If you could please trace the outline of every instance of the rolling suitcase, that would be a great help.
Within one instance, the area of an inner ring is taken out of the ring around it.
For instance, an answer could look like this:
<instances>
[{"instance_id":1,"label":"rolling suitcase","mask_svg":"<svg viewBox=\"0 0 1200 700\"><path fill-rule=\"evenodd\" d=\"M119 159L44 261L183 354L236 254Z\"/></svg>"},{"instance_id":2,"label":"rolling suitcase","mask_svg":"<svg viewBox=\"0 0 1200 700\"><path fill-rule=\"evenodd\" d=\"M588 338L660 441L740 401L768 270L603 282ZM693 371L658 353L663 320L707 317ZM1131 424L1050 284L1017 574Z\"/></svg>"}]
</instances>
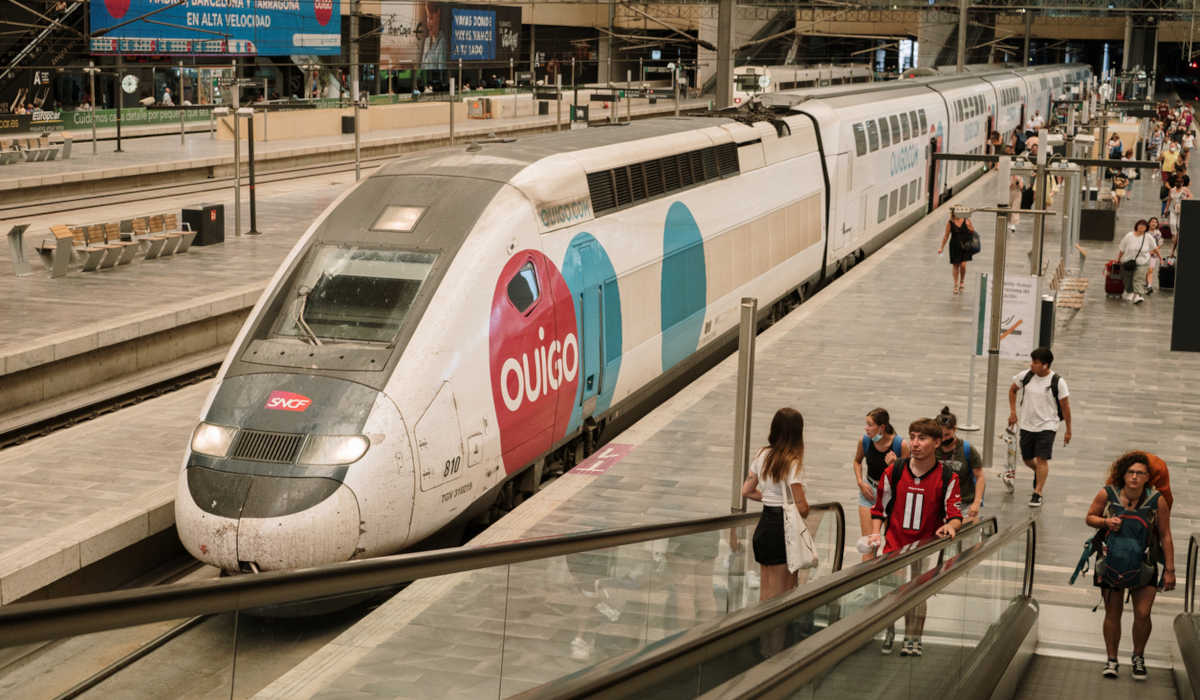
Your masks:
<instances>
[{"instance_id":1,"label":"rolling suitcase","mask_svg":"<svg viewBox=\"0 0 1200 700\"><path fill-rule=\"evenodd\" d=\"M1158 287L1163 290L1168 289L1173 289L1175 285L1175 272L1176 274L1175 259L1172 255L1164 258L1158 270Z\"/></svg>"},{"instance_id":2,"label":"rolling suitcase","mask_svg":"<svg viewBox=\"0 0 1200 700\"><path fill-rule=\"evenodd\" d=\"M1120 263L1115 260L1111 260L1105 264L1105 293L1109 295L1120 295L1124 293L1124 284L1121 277Z\"/></svg>"}]
</instances>

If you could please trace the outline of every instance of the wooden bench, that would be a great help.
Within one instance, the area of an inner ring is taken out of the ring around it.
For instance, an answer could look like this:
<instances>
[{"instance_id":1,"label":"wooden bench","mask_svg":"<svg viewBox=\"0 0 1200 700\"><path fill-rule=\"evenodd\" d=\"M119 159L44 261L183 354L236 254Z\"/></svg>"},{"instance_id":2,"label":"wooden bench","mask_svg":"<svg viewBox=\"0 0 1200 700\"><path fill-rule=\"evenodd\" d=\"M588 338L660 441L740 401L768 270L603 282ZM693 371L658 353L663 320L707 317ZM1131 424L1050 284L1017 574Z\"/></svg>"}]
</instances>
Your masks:
<instances>
[{"instance_id":1,"label":"wooden bench","mask_svg":"<svg viewBox=\"0 0 1200 700\"><path fill-rule=\"evenodd\" d=\"M85 227L85 247L81 251L84 255L83 273L113 267L121 255L124 246L106 243L106 232L104 224L92 224Z\"/></svg>"},{"instance_id":2,"label":"wooden bench","mask_svg":"<svg viewBox=\"0 0 1200 700\"><path fill-rule=\"evenodd\" d=\"M185 223L181 229L178 222L178 215L172 212L164 214L164 225L165 231L173 233L179 233L181 238L178 246L175 251L175 254L185 253L190 247L196 236L196 232L191 230L191 226Z\"/></svg>"},{"instance_id":3,"label":"wooden bench","mask_svg":"<svg viewBox=\"0 0 1200 700\"><path fill-rule=\"evenodd\" d=\"M134 257L141 247L140 244L131 240L129 241L122 240L119 222L108 222L104 224L105 232L105 240L106 244L120 247L120 252L115 262L116 265L123 265L131 263Z\"/></svg>"},{"instance_id":4,"label":"wooden bench","mask_svg":"<svg viewBox=\"0 0 1200 700\"><path fill-rule=\"evenodd\" d=\"M171 231L167 230L165 222L165 217L161 214L149 216L149 230L152 235L164 237L165 241L160 256L168 256L174 254L182 240L182 234L177 231Z\"/></svg>"},{"instance_id":5,"label":"wooden bench","mask_svg":"<svg viewBox=\"0 0 1200 700\"><path fill-rule=\"evenodd\" d=\"M165 236L155 235L149 231L149 217L135 217L132 221L132 230L133 240L146 243L144 259L149 260L159 257L167 240Z\"/></svg>"},{"instance_id":6,"label":"wooden bench","mask_svg":"<svg viewBox=\"0 0 1200 700\"><path fill-rule=\"evenodd\" d=\"M74 254L75 234L69 226L58 225L49 227L55 240L49 242L44 240L35 248L52 278L66 276Z\"/></svg>"}]
</instances>

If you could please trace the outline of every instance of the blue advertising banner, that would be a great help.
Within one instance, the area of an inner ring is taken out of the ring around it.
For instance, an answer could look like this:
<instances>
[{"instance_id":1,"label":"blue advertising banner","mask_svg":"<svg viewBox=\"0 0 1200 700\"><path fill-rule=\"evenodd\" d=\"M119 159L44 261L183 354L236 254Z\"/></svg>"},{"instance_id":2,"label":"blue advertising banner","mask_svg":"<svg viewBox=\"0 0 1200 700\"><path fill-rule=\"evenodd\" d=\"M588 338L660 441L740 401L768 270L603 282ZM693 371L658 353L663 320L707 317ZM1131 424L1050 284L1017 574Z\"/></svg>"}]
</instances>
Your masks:
<instances>
[{"instance_id":1,"label":"blue advertising banner","mask_svg":"<svg viewBox=\"0 0 1200 700\"><path fill-rule=\"evenodd\" d=\"M91 53L96 54L200 54L278 56L295 54L310 55L316 54L335 55L340 53L340 0L92 0L90 17L92 33L98 33L107 28L124 25L91 39Z\"/></svg>"},{"instance_id":2,"label":"blue advertising banner","mask_svg":"<svg viewBox=\"0 0 1200 700\"><path fill-rule=\"evenodd\" d=\"M521 30L521 7L494 5L474 5L428 1L423 3L382 3L381 8L381 62L385 68L411 66L424 70L446 70L450 61L498 62L503 63L518 55Z\"/></svg>"},{"instance_id":3,"label":"blue advertising banner","mask_svg":"<svg viewBox=\"0 0 1200 700\"><path fill-rule=\"evenodd\" d=\"M451 8L451 35L450 58L468 60L495 60L496 29L496 12L489 10L472 10L457 8Z\"/></svg>"}]
</instances>

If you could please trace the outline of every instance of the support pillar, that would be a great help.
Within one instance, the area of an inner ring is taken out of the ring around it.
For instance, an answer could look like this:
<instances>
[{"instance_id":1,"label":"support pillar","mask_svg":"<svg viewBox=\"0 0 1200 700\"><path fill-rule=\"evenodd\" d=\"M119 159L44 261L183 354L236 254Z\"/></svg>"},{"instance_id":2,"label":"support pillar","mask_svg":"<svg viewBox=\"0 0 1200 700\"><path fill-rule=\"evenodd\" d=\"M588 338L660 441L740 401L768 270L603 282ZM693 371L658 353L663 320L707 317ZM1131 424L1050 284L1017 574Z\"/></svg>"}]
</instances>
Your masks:
<instances>
[{"instance_id":1,"label":"support pillar","mask_svg":"<svg viewBox=\"0 0 1200 700\"><path fill-rule=\"evenodd\" d=\"M733 37L734 33L734 0L719 0L718 15L716 109L723 109L732 106Z\"/></svg>"},{"instance_id":2,"label":"support pillar","mask_svg":"<svg viewBox=\"0 0 1200 700\"><path fill-rule=\"evenodd\" d=\"M1026 9L1025 13L1023 49L1023 66L1030 66L1030 45L1033 17L1031 11Z\"/></svg>"},{"instance_id":3,"label":"support pillar","mask_svg":"<svg viewBox=\"0 0 1200 700\"><path fill-rule=\"evenodd\" d=\"M968 0L960 0L959 5L958 26L956 60L956 72L963 72L965 69L967 44L966 39L968 23L967 16Z\"/></svg>"},{"instance_id":4,"label":"support pillar","mask_svg":"<svg viewBox=\"0 0 1200 700\"><path fill-rule=\"evenodd\" d=\"M1128 13L1125 17L1124 39L1122 57L1122 73L1130 69L1129 57L1132 50L1133 28L1133 16Z\"/></svg>"}]
</instances>

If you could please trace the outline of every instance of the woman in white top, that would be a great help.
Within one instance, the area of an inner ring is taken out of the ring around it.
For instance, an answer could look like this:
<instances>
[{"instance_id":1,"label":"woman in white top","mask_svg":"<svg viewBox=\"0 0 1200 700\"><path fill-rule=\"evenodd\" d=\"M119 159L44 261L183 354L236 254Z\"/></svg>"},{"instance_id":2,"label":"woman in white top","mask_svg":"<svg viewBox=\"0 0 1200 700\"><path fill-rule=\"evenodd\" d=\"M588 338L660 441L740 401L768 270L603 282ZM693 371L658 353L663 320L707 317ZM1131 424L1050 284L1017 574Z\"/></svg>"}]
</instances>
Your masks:
<instances>
[{"instance_id":1,"label":"woman in white top","mask_svg":"<svg viewBox=\"0 0 1200 700\"><path fill-rule=\"evenodd\" d=\"M1124 299L1137 304L1142 302L1146 293L1146 279L1151 256L1158 248L1154 238L1146 233L1148 229L1148 221L1138 220L1135 225L1135 229L1124 236L1119 244L1117 261L1121 266L1122 277L1125 285ZM1127 269L1124 262L1132 261L1136 264L1133 270Z\"/></svg>"},{"instance_id":2,"label":"woman in white top","mask_svg":"<svg viewBox=\"0 0 1200 700\"><path fill-rule=\"evenodd\" d=\"M1180 234L1179 223L1181 208L1181 202L1192 197L1190 190L1182 183L1182 178L1177 176L1168 194L1167 200L1168 204L1168 213L1169 225L1173 234L1176 236L1175 241L1176 246Z\"/></svg>"},{"instance_id":3,"label":"woman in white top","mask_svg":"<svg viewBox=\"0 0 1200 700\"><path fill-rule=\"evenodd\" d=\"M1153 292L1153 281L1162 262L1161 249L1163 238L1158 217L1151 217L1148 221L1148 229L1146 235L1152 238L1155 246L1155 250L1151 255L1146 277L1147 294Z\"/></svg>"},{"instance_id":4,"label":"woman in white top","mask_svg":"<svg viewBox=\"0 0 1200 700\"><path fill-rule=\"evenodd\" d=\"M742 496L763 502L762 514L752 537L755 559L761 566L760 600L767 600L787 592L797 585L797 575L788 571L783 528L784 484L790 486L792 499L802 518L808 516L809 508L801 476L804 448L803 436L804 420L799 412L791 408L781 408L774 415L769 432L768 445L757 452L741 490Z\"/></svg>"}]
</instances>

